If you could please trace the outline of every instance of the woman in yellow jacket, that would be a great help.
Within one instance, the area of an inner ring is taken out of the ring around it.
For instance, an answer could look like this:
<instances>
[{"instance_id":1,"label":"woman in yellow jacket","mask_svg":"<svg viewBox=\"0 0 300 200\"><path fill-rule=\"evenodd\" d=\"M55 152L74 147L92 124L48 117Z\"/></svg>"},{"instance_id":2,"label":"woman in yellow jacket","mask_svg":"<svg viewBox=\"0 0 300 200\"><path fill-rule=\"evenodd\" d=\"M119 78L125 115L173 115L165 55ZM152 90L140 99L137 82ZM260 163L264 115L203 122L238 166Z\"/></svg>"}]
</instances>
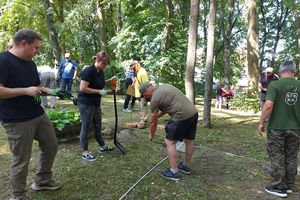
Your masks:
<instances>
[{"instance_id":1,"label":"woman in yellow jacket","mask_svg":"<svg viewBox=\"0 0 300 200\"><path fill-rule=\"evenodd\" d=\"M149 82L149 79L147 71L143 68L140 64L141 59L139 57L135 57L134 59L133 57L133 62L134 68L136 75L135 84L134 82L135 90L135 96L138 100L139 98L140 106L140 122L146 122L147 118L146 105L146 100L142 97L141 96L139 89L141 84L144 83Z\"/></svg>"}]
</instances>

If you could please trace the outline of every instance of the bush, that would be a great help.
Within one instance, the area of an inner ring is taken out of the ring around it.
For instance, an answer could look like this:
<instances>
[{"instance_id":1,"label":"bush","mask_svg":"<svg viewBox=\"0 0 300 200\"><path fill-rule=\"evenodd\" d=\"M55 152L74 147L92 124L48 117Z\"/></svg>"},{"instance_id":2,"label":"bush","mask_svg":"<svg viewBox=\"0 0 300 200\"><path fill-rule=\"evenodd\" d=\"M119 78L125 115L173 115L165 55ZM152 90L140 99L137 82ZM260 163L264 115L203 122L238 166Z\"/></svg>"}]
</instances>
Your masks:
<instances>
[{"instance_id":1,"label":"bush","mask_svg":"<svg viewBox=\"0 0 300 200\"><path fill-rule=\"evenodd\" d=\"M259 99L257 95L258 94L252 93L248 91L248 92L239 93L235 95L233 99L232 99L230 103L232 107L236 108L241 110L258 112L260 109Z\"/></svg>"},{"instance_id":2,"label":"bush","mask_svg":"<svg viewBox=\"0 0 300 200\"><path fill-rule=\"evenodd\" d=\"M62 109L58 110L59 109L52 109L54 110L49 110L46 112L53 124L54 128L55 128L60 131L61 131L68 125L74 125L74 124L79 122L80 120L80 115L78 111L70 110L66 109Z\"/></svg>"},{"instance_id":3,"label":"bush","mask_svg":"<svg viewBox=\"0 0 300 200\"><path fill-rule=\"evenodd\" d=\"M195 81L195 91L196 95L204 96L205 90L205 82L201 80L199 81Z\"/></svg>"}]
</instances>

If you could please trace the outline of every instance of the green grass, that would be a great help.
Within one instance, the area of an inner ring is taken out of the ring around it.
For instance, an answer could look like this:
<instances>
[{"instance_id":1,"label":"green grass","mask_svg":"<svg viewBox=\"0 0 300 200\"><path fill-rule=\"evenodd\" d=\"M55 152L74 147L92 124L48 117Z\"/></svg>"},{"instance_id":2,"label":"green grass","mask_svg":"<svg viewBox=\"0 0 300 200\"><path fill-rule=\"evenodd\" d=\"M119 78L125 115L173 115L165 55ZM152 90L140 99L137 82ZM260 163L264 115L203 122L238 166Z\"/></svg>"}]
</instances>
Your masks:
<instances>
[{"instance_id":1,"label":"green grass","mask_svg":"<svg viewBox=\"0 0 300 200\"><path fill-rule=\"evenodd\" d=\"M232 112L222 112L212 109L212 129L205 129L201 127L202 113L202 105L198 106L200 116L195 143L201 148L196 148L191 165L192 175L183 175L182 180L177 182L164 179L158 174L168 166L168 160L164 161L151 172L126 195L124 199L181 199L231 199L254 199L277 199L263 192L263 187L270 182L271 178L265 169L268 165L268 158L264 144L265 137L259 136L257 132L258 115L242 115ZM89 141L89 149L96 153L97 159L94 163L81 160L81 151L78 138L67 140L60 139L59 149L53 169L55 179L62 181L64 185L60 190L48 192L34 192L29 188L35 172L38 159L38 145L34 142L32 158L29 169L28 184L28 195L31 199L40 200L59 200L63 199L70 200L118 199L138 180L149 170L159 162L166 157L166 150L163 142L164 124L168 117L163 117L160 122L156 136L153 141L149 141L147 133L149 129L134 129L131 133L118 134L118 141L126 147L127 155L122 155L117 149L111 154L102 154L97 152L98 145L91 134ZM9 177L10 163L10 155L4 131L1 126L0 131L0 199L7 199L10 195ZM114 128L114 115L112 97L108 95L102 103L103 119L104 128ZM121 126L126 122L138 122L138 112L128 113L122 113L123 98L118 97L119 125ZM60 106L76 109L69 101L59 101ZM296 188L296 193L290 195L289 199L300 199L300 193ZM179 152L179 160L183 160L183 154ZM300 184L299 177L295 185L299 188ZM107 140L108 145L113 145L111 140ZM80 135L78 130L74 137Z\"/></svg>"}]
</instances>

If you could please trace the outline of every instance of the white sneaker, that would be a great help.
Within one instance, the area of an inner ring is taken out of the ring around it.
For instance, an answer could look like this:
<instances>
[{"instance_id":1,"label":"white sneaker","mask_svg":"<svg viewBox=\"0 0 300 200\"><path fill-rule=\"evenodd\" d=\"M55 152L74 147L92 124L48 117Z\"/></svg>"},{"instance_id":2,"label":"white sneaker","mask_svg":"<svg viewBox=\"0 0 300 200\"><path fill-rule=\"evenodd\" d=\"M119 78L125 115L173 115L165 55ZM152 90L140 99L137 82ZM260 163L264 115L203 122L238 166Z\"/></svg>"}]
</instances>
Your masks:
<instances>
[{"instance_id":1,"label":"white sneaker","mask_svg":"<svg viewBox=\"0 0 300 200\"><path fill-rule=\"evenodd\" d=\"M133 112L127 108L122 110L124 111L122 112L124 112L128 113Z\"/></svg>"},{"instance_id":2,"label":"white sneaker","mask_svg":"<svg viewBox=\"0 0 300 200\"><path fill-rule=\"evenodd\" d=\"M25 196L26 197L13 197L8 200L29 200L29 198Z\"/></svg>"},{"instance_id":3,"label":"white sneaker","mask_svg":"<svg viewBox=\"0 0 300 200\"><path fill-rule=\"evenodd\" d=\"M96 156L95 156L90 152L84 152L82 155L82 159L88 161L95 161L96 160Z\"/></svg>"},{"instance_id":4,"label":"white sneaker","mask_svg":"<svg viewBox=\"0 0 300 200\"><path fill-rule=\"evenodd\" d=\"M138 111L139 109L134 106L130 108L132 109L130 110L134 111Z\"/></svg>"}]
</instances>

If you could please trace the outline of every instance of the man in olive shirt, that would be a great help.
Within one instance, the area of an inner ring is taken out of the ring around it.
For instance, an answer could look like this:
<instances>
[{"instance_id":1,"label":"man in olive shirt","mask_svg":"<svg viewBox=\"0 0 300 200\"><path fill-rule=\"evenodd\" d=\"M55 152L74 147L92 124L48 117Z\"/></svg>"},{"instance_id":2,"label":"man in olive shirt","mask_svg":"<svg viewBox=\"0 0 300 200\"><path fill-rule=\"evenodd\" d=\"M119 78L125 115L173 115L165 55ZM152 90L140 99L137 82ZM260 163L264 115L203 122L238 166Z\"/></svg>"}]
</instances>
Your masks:
<instances>
[{"instance_id":1,"label":"man in olive shirt","mask_svg":"<svg viewBox=\"0 0 300 200\"><path fill-rule=\"evenodd\" d=\"M157 124L158 118L162 116L167 113L171 118L165 126L166 134L165 142L171 168L164 171L161 174L163 177L174 180L179 180L180 178L179 170L187 174L191 173L189 166L191 161L194 149L194 142L197 125L198 117L198 112L196 108L193 104L183 93L173 86L169 84L165 84L160 86L154 86L149 83L144 83L140 85L140 93L147 101L151 101L150 104L152 114L150 122L151 124L150 130L149 137L152 140L155 134L157 128ZM177 165L176 141L184 141L185 145L185 159Z\"/></svg>"},{"instance_id":2,"label":"man in olive shirt","mask_svg":"<svg viewBox=\"0 0 300 200\"><path fill-rule=\"evenodd\" d=\"M265 187L265 191L271 194L281 197L287 197L287 193L292 193L292 190L297 172L297 156L299 147L300 129L300 100L298 99L300 94L300 81L294 79L296 68L294 61L286 61L280 65L280 72L281 80L275 81L269 85L265 103L262 112L258 128L259 133L262 135L265 127L265 123L268 117L267 139L266 143L271 164L271 175L273 178L273 182L269 185Z\"/></svg>"}]
</instances>

